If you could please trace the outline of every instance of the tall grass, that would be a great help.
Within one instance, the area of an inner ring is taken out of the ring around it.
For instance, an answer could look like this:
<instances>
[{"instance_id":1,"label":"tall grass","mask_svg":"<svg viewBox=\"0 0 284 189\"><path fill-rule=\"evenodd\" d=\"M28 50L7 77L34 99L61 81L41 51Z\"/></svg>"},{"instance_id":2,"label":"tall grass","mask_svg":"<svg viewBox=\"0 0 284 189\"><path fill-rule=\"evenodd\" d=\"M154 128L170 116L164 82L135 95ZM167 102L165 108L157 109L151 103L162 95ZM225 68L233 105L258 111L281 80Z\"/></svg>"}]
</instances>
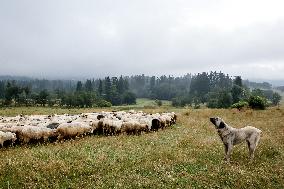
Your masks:
<instances>
[{"instance_id":1,"label":"tall grass","mask_svg":"<svg viewBox=\"0 0 284 189\"><path fill-rule=\"evenodd\" d=\"M0 149L0 188L48 188L284 188L284 108L272 108L262 111L245 110L240 112L236 110L190 109L173 109L171 106L153 109L147 108L146 112L155 112L174 111L178 113L178 123L174 126L158 132L146 134L139 136L115 136L111 137L97 136L89 136L59 143L37 144L4 148ZM209 122L208 118L212 116L220 116L231 125L235 127L241 127L248 124L260 128L263 132L259 147L256 151L256 158L251 164L249 161L246 144L236 146L233 151L231 164L227 164L223 161L224 153L222 144L213 126ZM74 113L100 111L96 109L74 109L70 110L64 109L34 108L12 108L0 110L0 115L15 115L19 113L29 114L64 113Z\"/></svg>"}]
</instances>

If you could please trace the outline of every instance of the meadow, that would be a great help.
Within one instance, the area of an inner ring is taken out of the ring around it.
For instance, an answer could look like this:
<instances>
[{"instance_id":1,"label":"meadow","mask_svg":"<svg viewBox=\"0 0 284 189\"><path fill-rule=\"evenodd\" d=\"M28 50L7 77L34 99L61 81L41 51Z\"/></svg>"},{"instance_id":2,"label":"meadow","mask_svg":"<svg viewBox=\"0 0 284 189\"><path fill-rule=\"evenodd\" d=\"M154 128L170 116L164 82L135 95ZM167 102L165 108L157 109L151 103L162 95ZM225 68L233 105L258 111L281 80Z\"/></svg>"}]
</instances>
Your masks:
<instances>
[{"instance_id":1,"label":"meadow","mask_svg":"<svg viewBox=\"0 0 284 189\"><path fill-rule=\"evenodd\" d=\"M28 145L17 145L13 147L5 147L0 149L0 188L284 188L284 106L274 107L263 111L247 110L240 111L233 109L209 109L173 108L168 102L163 102L164 106L156 107L153 102L141 99L136 106L128 107L114 107L106 109L71 109L49 108L0 108L0 115L37 114L67 113L71 114L75 113L127 109L131 108L148 112L164 112L175 111L178 116L177 124L166 129L137 136L88 136L59 143L43 143ZM213 126L209 121L210 116L220 116L228 123L235 127L242 127L246 125L252 125L262 130L263 134L259 145L256 151L254 162L249 162L247 146L242 144L234 148L230 165L223 161L224 153L223 146Z\"/></svg>"}]
</instances>

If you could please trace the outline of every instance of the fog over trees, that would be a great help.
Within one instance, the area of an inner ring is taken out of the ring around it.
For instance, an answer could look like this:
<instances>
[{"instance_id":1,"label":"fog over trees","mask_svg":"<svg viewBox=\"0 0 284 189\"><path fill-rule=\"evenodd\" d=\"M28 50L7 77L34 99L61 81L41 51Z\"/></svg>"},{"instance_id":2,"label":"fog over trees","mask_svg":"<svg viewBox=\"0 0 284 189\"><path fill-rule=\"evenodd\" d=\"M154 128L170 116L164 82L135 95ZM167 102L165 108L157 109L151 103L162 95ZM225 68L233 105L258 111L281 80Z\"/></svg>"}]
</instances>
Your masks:
<instances>
[{"instance_id":1,"label":"fog over trees","mask_svg":"<svg viewBox=\"0 0 284 189\"><path fill-rule=\"evenodd\" d=\"M1 106L46 106L79 107L103 107L115 105L127 105L136 103L136 98L147 98L157 100L167 100L172 101L173 106L190 106L199 107L200 104L204 104L208 107L213 108L227 108L239 102L245 101L249 102L250 96L258 96L265 99L265 103L269 102L275 106L279 103L281 96L273 91L271 84L265 82L261 83L251 82L247 80L243 81L240 75L233 77L221 72L212 71L210 72L204 72L192 75L188 74L178 77L162 75L158 77L156 76L137 75L131 76L107 77L99 79L88 79L83 81L67 80L54 80L22 78L2 78L0 82L0 92Z\"/></svg>"}]
</instances>

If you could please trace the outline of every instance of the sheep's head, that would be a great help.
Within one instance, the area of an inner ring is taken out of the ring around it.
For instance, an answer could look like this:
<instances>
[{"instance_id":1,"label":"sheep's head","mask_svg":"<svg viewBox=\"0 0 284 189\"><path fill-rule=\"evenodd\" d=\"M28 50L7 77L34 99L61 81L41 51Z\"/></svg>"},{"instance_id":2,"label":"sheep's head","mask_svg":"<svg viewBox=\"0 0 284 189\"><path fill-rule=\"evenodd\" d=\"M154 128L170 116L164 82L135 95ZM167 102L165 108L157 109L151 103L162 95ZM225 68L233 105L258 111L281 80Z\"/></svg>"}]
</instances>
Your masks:
<instances>
[{"instance_id":1,"label":"sheep's head","mask_svg":"<svg viewBox=\"0 0 284 189\"><path fill-rule=\"evenodd\" d=\"M12 133L12 142L14 143L17 139L16 134L14 133Z\"/></svg>"}]
</instances>

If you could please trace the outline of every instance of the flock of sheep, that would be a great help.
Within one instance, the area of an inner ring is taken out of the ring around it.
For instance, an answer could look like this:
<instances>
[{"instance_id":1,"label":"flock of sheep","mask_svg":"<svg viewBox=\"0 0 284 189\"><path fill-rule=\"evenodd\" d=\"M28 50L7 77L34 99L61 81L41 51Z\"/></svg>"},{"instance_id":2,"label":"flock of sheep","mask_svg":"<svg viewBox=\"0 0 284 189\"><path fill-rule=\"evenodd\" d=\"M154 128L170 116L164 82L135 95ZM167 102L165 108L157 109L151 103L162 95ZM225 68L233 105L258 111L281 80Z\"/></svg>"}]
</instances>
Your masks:
<instances>
[{"instance_id":1,"label":"flock of sheep","mask_svg":"<svg viewBox=\"0 0 284 189\"><path fill-rule=\"evenodd\" d=\"M27 116L19 115L15 117L0 117L0 143L3 148L4 142L12 144L16 143L14 142L28 144L26 143L41 141L60 141L64 139L72 138L89 134L105 135L132 134L138 135L144 132L157 131L171 125L176 123L177 117L175 113L147 114L141 111L137 112L132 109L128 112L123 111L115 112L85 113L78 115L70 115L66 114L62 115L35 115Z\"/></svg>"}]
</instances>

